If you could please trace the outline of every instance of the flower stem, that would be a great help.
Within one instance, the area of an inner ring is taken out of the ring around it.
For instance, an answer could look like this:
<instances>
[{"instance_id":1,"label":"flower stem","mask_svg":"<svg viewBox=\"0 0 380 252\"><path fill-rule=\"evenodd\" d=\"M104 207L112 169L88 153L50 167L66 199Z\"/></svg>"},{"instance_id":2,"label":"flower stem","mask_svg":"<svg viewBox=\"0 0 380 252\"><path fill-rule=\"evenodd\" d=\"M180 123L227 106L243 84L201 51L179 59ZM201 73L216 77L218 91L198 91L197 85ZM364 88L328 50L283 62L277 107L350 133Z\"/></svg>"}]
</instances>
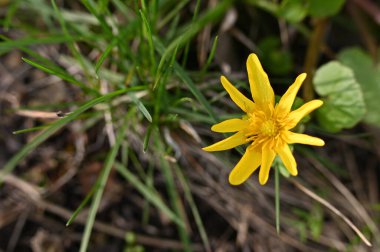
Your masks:
<instances>
[{"instance_id":1,"label":"flower stem","mask_svg":"<svg viewBox=\"0 0 380 252\"><path fill-rule=\"evenodd\" d=\"M276 223L276 228L278 236L280 233L280 193L279 186L280 182L279 179L280 175L279 174L279 168L280 167L276 166L275 171L275 205Z\"/></svg>"}]
</instances>

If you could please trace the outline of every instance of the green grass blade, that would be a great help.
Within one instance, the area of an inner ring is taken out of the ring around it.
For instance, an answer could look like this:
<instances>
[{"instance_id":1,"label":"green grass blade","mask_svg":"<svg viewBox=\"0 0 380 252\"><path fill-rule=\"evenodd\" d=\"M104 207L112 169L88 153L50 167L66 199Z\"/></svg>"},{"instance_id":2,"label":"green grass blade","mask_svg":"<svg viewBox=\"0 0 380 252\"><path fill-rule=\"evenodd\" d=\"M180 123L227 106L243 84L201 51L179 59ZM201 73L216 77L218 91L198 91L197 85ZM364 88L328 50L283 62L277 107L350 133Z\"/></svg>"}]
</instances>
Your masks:
<instances>
[{"instance_id":1,"label":"green grass blade","mask_svg":"<svg viewBox=\"0 0 380 252\"><path fill-rule=\"evenodd\" d=\"M190 41L188 41L185 46L185 47L183 55L182 67L185 67L186 61L187 63L188 54L190 47ZM200 7L201 0L197 0L195 7L193 16L192 21L193 22L195 22L196 18L197 18Z\"/></svg>"},{"instance_id":2,"label":"green grass blade","mask_svg":"<svg viewBox=\"0 0 380 252\"><path fill-rule=\"evenodd\" d=\"M226 0L221 2L202 16L195 22L191 22L190 24L186 26L180 34L182 35L173 40L163 53L157 69L157 73L156 78L157 80L158 75L162 70L164 64L170 56L177 46L180 47L182 46L194 36L205 26L210 23L218 19L222 16L231 4L233 2L230 0Z\"/></svg>"},{"instance_id":3,"label":"green grass blade","mask_svg":"<svg viewBox=\"0 0 380 252\"><path fill-rule=\"evenodd\" d=\"M3 27L4 31L6 32L8 31L15 13L16 13L18 7L21 2L20 0L15 0L10 2L8 7L7 8L6 15L4 20Z\"/></svg>"},{"instance_id":4,"label":"green grass blade","mask_svg":"<svg viewBox=\"0 0 380 252\"><path fill-rule=\"evenodd\" d=\"M146 152L147 148L148 148L151 135L152 134L152 130L153 130L155 126L154 124L150 124L147 129L144 139L143 144L143 151Z\"/></svg>"},{"instance_id":5,"label":"green grass blade","mask_svg":"<svg viewBox=\"0 0 380 252\"><path fill-rule=\"evenodd\" d=\"M174 60L173 67L174 71L181 80L183 81L190 91L198 101L205 109L210 116L214 121L215 122L219 121L218 117L217 116L214 112L210 104L206 99L202 93L198 90L194 83L183 68L175 61ZM156 49L160 54L164 54L165 50L164 46L162 44L158 39L159 38L155 38L155 41Z\"/></svg>"},{"instance_id":6,"label":"green grass blade","mask_svg":"<svg viewBox=\"0 0 380 252\"><path fill-rule=\"evenodd\" d=\"M67 116L52 123L50 127L43 131L40 135L36 136L33 140L26 145L15 155L7 162L3 168L2 176L0 176L0 182L2 182L4 176L13 170L20 161L33 150L61 128L78 117L80 115L97 104L104 102L110 99L125 93L132 91L137 91L146 88L145 86L138 86L130 88L116 91L94 99L86 103L71 113L70 112Z\"/></svg>"},{"instance_id":7,"label":"green grass blade","mask_svg":"<svg viewBox=\"0 0 380 252\"><path fill-rule=\"evenodd\" d=\"M116 7L124 16L128 21L131 21L134 16L133 10L132 12L125 4L124 1L118 0L112 0L112 1Z\"/></svg>"},{"instance_id":8,"label":"green grass blade","mask_svg":"<svg viewBox=\"0 0 380 252\"><path fill-rule=\"evenodd\" d=\"M151 63L152 71L153 72L154 72L156 63L154 54L155 50L153 43L152 35L152 31L149 23L143 11L141 10L139 10L140 15L143 21L144 25L147 35L148 44L149 48L149 54Z\"/></svg>"},{"instance_id":9,"label":"green grass blade","mask_svg":"<svg viewBox=\"0 0 380 252\"><path fill-rule=\"evenodd\" d=\"M46 125L45 125L29 128L15 131L11 132L16 135L19 134L32 132L47 128L48 126L49 128L50 124Z\"/></svg>"},{"instance_id":10,"label":"green grass blade","mask_svg":"<svg viewBox=\"0 0 380 252\"><path fill-rule=\"evenodd\" d=\"M88 78L89 76L88 71L86 67L87 65L85 64L83 56L79 51L75 45L75 43L73 37L68 30L67 27L65 19L64 19L62 14L55 2L55 0L51 0L51 3L53 7L55 14L56 17L58 17L58 20L63 31L66 36L70 38L71 41L68 44L68 46L71 52L79 63L84 71L85 74Z\"/></svg>"},{"instance_id":11,"label":"green grass blade","mask_svg":"<svg viewBox=\"0 0 380 252\"><path fill-rule=\"evenodd\" d=\"M181 200L178 194L176 186L175 186L173 174L169 162L165 158L165 152L164 145L162 141L159 136L155 135L155 141L159 157L160 163L160 167L164 176L167 189L170 198L171 204L175 211L176 215L180 216L183 219L185 219L184 212L182 209L184 209L181 203ZM184 247L184 251L192 251L190 244L190 240L189 235L185 227L186 226L177 225L177 230L178 228L179 235Z\"/></svg>"},{"instance_id":12,"label":"green grass blade","mask_svg":"<svg viewBox=\"0 0 380 252\"><path fill-rule=\"evenodd\" d=\"M158 29L160 29L167 25L167 23L177 15L180 13L181 9L190 1L188 0L184 0L182 1L178 1L175 7L161 20L160 21L157 26L158 26Z\"/></svg>"},{"instance_id":13,"label":"green grass blade","mask_svg":"<svg viewBox=\"0 0 380 252\"><path fill-rule=\"evenodd\" d=\"M185 197L190 206L195 221L200 235L206 251L212 251L211 248L209 240L199 212L190 190L189 184L186 178L177 164L175 167L176 174L180 181L182 185L184 191Z\"/></svg>"},{"instance_id":14,"label":"green grass blade","mask_svg":"<svg viewBox=\"0 0 380 252\"><path fill-rule=\"evenodd\" d=\"M81 241L80 252L86 252L88 247L89 242L92 230L95 220L96 216L102 197L109 175L113 166L120 147L124 137L126 133L126 128L128 125L126 122L127 117L125 117L122 124L123 125L119 130L116 138L116 142L110 151L105 161L105 165L99 178L99 182L95 190L92 203L90 208L88 217L86 223L84 233Z\"/></svg>"},{"instance_id":15,"label":"green grass blade","mask_svg":"<svg viewBox=\"0 0 380 252\"><path fill-rule=\"evenodd\" d=\"M82 83L78 81L74 78L68 74L63 71L65 70L60 69L56 66L52 67L52 66L49 67L40 63L34 61L26 58L22 58L22 60L31 65L45 72L56 76L75 85L79 87L84 91L98 96L99 92L96 90L86 86Z\"/></svg>"},{"instance_id":16,"label":"green grass blade","mask_svg":"<svg viewBox=\"0 0 380 252\"><path fill-rule=\"evenodd\" d=\"M182 220L169 208L167 206L162 200L158 194L149 187L142 182L141 183L140 179L131 172L125 167L121 164L116 162L115 166L118 172L130 183L138 190L141 195L163 213L171 220L175 223L181 226L185 226Z\"/></svg>"},{"instance_id":17,"label":"green grass blade","mask_svg":"<svg viewBox=\"0 0 380 252\"><path fill-rule=\"evenodd\" d=\"M203 67L201 71L201 75L203 76L206 72L214 57L216 50L218 40L218 36L216 36L213 42L211 50L208 58L205 65Z\"/></svg>"},{"instance_id":18,"label":"green grass blade","mask_svg":"<svg viewBox=\"0 0 380 252\"><path fill-rule=\"evenodd\" d=\"M102 28L109 38L113 37L112 29L110 27L107 23L103 15L100 15L97 11L93 5L93 2L88 0L81 0L82 3L90 12L92 14L97 18Z\"/></svg>"},{"instance_id":19,"label":"green grass blade","mask_svg":"<svg viewBox=\"0 0 380 252\"><path fill-rule=\"evenodd\" d=\"M140 112L141 112L148 121L152 123L153 120L151 115L145 106L134 94L130 94L131 100L132 98L133 103L135 103Z\"/></svg>"},{"instance_id":20,"label":"green grass blade","mask_svg":"<svg viewBox=\"0 0 380 252\"><path fill-rule=\"evenodd\" d=\"M100 67L103 63L105 59L106 59L113 48L117 43L117 39L115 39L110 43L112 44L109 44L101 55L96 63L95 68L95 73L98 74L98 71Z\"/></svg>"},{"instance_id":21,"label":"green grass blade","mask_svg":"<svg viewBox=\"0 0 380 252\"><path fill-rule=\"evenodd\" d=\"M98 178L95 184L91 189L91 191L87 194L85 198L74 212L67 222L66 225L67 226L71 225L72 223L76 218L82 209L85 207L92 197L99 183L99 179Z\"/></svg>"},{"instance_id":22,"label":"green grass blade","mask_svg":"<svg viewBox=\"0 0 380 252\"><path fill-rule=\"evenodd\" d=\"M0 43L0 55L1 55L14 49L28 46L33 45L54 44L65 43L72 41L73 38L70 38L66 36L62 35L55 35L47 37L40 38L32 37L28 37L16 40L12 40L7 38L3 35L0 35L0 38L6 40L1 42ZM77 37L76 39L81 40L81 37Z\"/></svg>"}]
</instances>

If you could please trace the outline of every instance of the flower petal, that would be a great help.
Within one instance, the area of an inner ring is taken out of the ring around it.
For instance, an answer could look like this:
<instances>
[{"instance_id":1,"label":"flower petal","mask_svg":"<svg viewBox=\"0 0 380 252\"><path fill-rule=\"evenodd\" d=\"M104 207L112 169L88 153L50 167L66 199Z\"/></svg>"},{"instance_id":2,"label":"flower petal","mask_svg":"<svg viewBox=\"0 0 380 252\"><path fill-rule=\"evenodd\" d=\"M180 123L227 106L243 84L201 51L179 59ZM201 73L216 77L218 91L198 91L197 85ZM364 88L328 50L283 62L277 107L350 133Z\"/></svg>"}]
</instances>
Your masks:
<instances>
[{"instance_id":1,"label":"flower petal","mask_svg":"<svg viewBox=\"0 0 380 252\"><path fill-rule=\"evenodd\" d=\"M254 102L259 105L267 108L268 104L274 106L274 92L271 86L267 75L263 69L259 60L256 54L252 53L249 56L246 63L251 92Z\"/></svg>"},{"instance_id":2,"label":"flower petal","mask_svg":"<svg viewBox=\"0 0 380 252\"><path fill-rule=\"evenodd\" d=\"M313 100L311 101L306 103L296 110L293 111L289 113L289 124L287 125L287 129L290 129L296 126L301 119L310 113L314 110L318 108L323 105L323 101L321 100Z\"/></svg>"},{"instance_id":3,"label":"flower petal","mask_svg":"<svg viewBox=\"0 0 380 252\"><path fill-rule=\"evenodd\" d=\"M264 147L262 153L262 161L260 170L259 175L259 181L261 185L264 185L267 181L268 179L271 166L276 155L276 154L272 149Z\"/></svg>"},{"instance_id":4,"label":"flower petal","mask_svg":"<svg viewBox=\"0 0 380 252\"><path fill-rule=\"evenodd\" d=\"M212 131L217 132L223 133L228 132L234 132L239 131L249 126L249 122L248 120L236 119L228 119L212 126L211 129Z\"/></svg>"},{"instance_id":5,"label":"flower petal","mask_svg":"<svg viewBox=\"0 0 380 252\"><path fill-rule=\"evenodd\" d=\"M250 112L254 111L255 104L254 103L254 102L249 99L245 96L236 88L228 81L228 79L223 76L221 76L221 79L220 79L223 86L230 96L233 101L245 112Z\"/></svg>"},{"instance_id":6,"label":"flower petal","mask_svg":"<svg viewBox=\"0 0 380 252\"><path fill-rule=\"evenodd\" d=\"M324 146L325 144L325 142L321 139L316 137L310 136L306 134L301 134L288 131L287 133L286 131L286 139L287 143L291 144L296 143L311 145L316 146Z\"/></svg>"},{"instance_id":7,"label":"flower petal","mask_svg":"<svg viewBox=\"0 0 380 252\"><path fill-rule=\"evenodd\" d=\"M288 144L286 144L281 147L277 149L277 151L282 161L287 169L291 175L296 176L298 173L297 168L297 164L293 155L290 149Z\"/></svg>"},{"instance_id":8,"label":"flower petal","mask_svg":"<svg viewBox=\"0 0 380 252\"><path fill-rule=\"evenodd\" d=\"M249 177L259 166L261 162L261 153L253 150L252 148L247 148L247 149L244 155L231 172L229 176L229 183L232 185L239 185L246 181Z\"/></svg>"},{"instance_id":9,"label":"flower petal","mask_svg":"<svg viewBox=\"0 0 380 252\"><path fill-rule=\"evenodd\" d=\"M285 115L289 113L293 104L297 93L303 82L306 78L307 77L306 73L303 73L298 76L294 82L288 89L282 97L277 105L278 113L282 114L286 114Z\"/></svg>"},{"instance_id":10,"label":"flower petal","mask_svg":"<svg viewBox=\"0 0 380 252\"><path fill-rule=\"evenodd\" d=\"M214 151L220 151L234 148L235 147L243 144L246 143L246 139L245 135L241 130L233 135L227 138L212 145L202 148L203 150L211 152Z\"/></svg>"}]
</instances>

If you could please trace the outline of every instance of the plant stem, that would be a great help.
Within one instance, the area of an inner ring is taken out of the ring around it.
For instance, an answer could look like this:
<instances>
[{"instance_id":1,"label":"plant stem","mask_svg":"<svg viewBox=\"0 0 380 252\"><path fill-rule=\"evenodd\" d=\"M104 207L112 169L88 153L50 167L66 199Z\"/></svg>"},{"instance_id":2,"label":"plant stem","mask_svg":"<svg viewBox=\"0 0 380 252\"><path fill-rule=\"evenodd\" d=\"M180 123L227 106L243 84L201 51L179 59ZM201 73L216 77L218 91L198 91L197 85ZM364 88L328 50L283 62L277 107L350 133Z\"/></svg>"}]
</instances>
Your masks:
<instances>
[{"instance_id":1,"label":"plant stem","mask_svg":"<svg viewBox=\"0 0 380 252\"><path fill-rule=\"evenodd\" d=\"M328 22L327 18L316 19L314 29L309 40L305 62L304 67L305 72L308 74L308 78L305 81L303 87L303 97L305 101L311 101L314 97L314 92L312 84L313 75L315 70L318 59L319 54L322 48L322 44L323 42L326 29Z\"/></svg>"},{"instance_id":2,"label":"plant stem","mask_svg":"<svg viewBox=\"0 0 380 252\"><path fill-rule=\"evenodd\" d=\"M278 236L280 233L280 196L279 183L280 185L279 178L279 167L276 167L275 170L275 205L276 223L276 229Z\"/></svg>"}]
</instances>

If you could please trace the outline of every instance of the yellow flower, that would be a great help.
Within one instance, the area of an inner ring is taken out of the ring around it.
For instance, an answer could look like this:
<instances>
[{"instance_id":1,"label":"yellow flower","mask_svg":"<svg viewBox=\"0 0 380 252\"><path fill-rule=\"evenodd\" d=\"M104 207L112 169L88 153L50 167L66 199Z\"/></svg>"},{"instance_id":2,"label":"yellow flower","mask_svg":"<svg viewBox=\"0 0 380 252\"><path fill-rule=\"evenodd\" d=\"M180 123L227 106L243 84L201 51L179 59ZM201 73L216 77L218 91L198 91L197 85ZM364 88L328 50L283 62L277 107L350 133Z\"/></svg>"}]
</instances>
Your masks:
<instances>
[{"instance_id":1,"label":"yellow flower","mask_svg":"<svg viewBox=\"0 0 380 252\"><path fill-rule=\"evenodd\" d=\"M267 182L271 166L276 155L278 154L291 175L297 176L297 165L293 155L288 145L298 143L317 146L324 146L324 140L304 134L296 133L289 131L299 123L302 118L323 104L322 100L313 100L306 103L298 109L290 111L297 93L302 83L306 77L305 73L300 74L282 97L279 102L275 105L275 96L267 75L264 71L256 54L250 54L247 60L247 67L248 75L253 101L247 98L241 93L222 75L221 82L233 101L247 114L240 119L229 119L212 126L211 131L223 133L230 132L236 132L235 134L221 141L202 149L206 151L220 151L230 149L243 144L249 144L244 155L231 172L229 176L229 182L233 185L238 185L246 181L251 174L261 165L259 176L259 182L263 185Z\"/></svg>"}]
</instances>

